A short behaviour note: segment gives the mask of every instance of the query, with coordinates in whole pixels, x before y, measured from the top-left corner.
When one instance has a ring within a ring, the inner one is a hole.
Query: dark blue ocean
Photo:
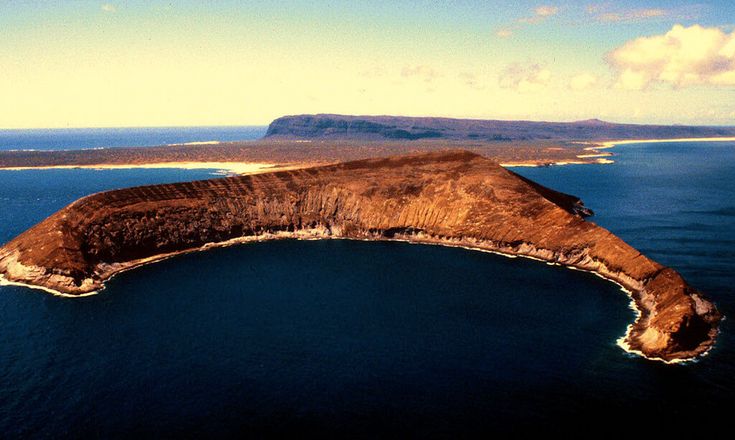
[[[515,170],[544,184],[582,197],[597,215],[592,218],[653,258],[678,269],[689,282],[712,297],[727,318],[714,351],[696,363],[669,366],[628,355],[615,344],[634,317],[620,288],[595,276],[535,262],[458,249],[393,243],[337,241],[285,241],[246,245],[182,256],[127,272],[113,279],[101,294],[77,299],[61,298],[21,287],[0,287],[0,438],[241,437],[324,434],[345,437],[463,437],[494,431],[513,433],[542,429],[545,433],[577,431],[592,436],[648,431],[659,435],[713,430],[727,425],[735,391],[735,344],[730,317],[735,315],[735,143],[690,143],[630,145],[614,149],[616,164]],[[81,195],[108,188],[211,177],[211,170],[41,170],[0,172],[0,242],[4,242]]]
[[[123,128],[88,128],[42,129],[19,130],[15,129],[0,129],[0,151],[7,150],[58,150],[104,148],[138,146],[156,146],[180,143],[198,142],[254,140],[263,137],[267,130],[267,126],[245,126],[217,127],[169,127]]]

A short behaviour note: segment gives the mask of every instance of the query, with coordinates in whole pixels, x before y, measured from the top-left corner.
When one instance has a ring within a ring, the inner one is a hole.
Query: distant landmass
[[[571,141],[600,141],[604,140],[718,137],[735,136],[735,127],[666,125],[616,124],[595,119],[573,122],[552,122],[458,119],[427,117],[381,116],[357,116],[325,114],[280,117],[271,123],[266,134],[266,138],[320,139],[401,140],[437,139],[503,142],[542,140]]]
[[[199,142],[145,147],[127,147],[46,151],[24,150],[0,152],[0,168],[88,167],[95,168],[136,166],[189,167],[195,164],[217,169],[240,170],[239,164],[266,164],[278,168],[324,164],[424,151],[428,152],[449,149],[463,149],[489,157],[507,166],[535,166],[612,163],[613,152],[597,151],[597,147],[609,147],[608,141],[620,141],[648,139],[726,139],[735,137],[735,127],[615,124],[595,119],[568,123],[554,122],[480,120],[391,116],[352,116],[323,114],[279,117],[270,124],[264,137],[256,140]]]
[[[348,162],[334,165],[227,178],[130,188],[93,194],[70,204],[0,248],[0,278],[69,295],[80,295],[101,289],[106,280],[122,271],[176,254],[243,242],[283,238],[345,238],[367,240],[403,240],[416,243],[448,245],[525,256],[596,273],[629,289],[640,314],[625,336],[624,347],[647,357],[668,360],[689,359],[705,352],[713,344],[721,316],[712,303],[684,281],[677,272],[651,260],[605,229],[583,219],[590,214],[578,198],[543,187],[504,168],[495,161],[467,151],[455,150]]]

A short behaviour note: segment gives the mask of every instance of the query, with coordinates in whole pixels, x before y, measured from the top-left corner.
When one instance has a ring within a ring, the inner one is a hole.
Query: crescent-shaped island
[[[629,351],[667,362],[691,359],[706,352],[714,343],[721,317],[714,305],[690,285],[675,271],[648,258],[605,229],[583,219],[590,214],[578,198],[548,189],[501,167],[496,161],[468,151],[452,150],[355,161],[317,167],[181,183],[146,186],[104,192],[87,196],[65,207],[0,248],[0,275],[6,283],[17,283],[45,289],[53,293],[76,296],[98,291],[112,276],[124,270],[181,253],[243,242],[285,238],[342,238],[368,240],[401,240],[417,243],[447,245],[528,257],[595,273],[622,286],[630,294],[638,314],[621,343]]]

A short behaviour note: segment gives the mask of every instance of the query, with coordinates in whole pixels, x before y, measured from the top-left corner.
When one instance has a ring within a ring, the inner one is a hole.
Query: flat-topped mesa
[[[631,139],[646,139],[695,138],[735,136],[735,127],[711,126],[652,125],[610,123],[594,119],[574,122],[561,122],[461,119],[429,117],[338,115],[331,114],[285,116],[278,118],[271,123],[266,134],[268,138],[316,139],[390,140],[412,141],[430,139],[502,142],[537,140],[575,141],[593,141]]]
[[[716,308],[672,270],[652,261],[608,231],[581,218],[587,213],[578,198],[550,190],[510,172],[491,160],[462,150],[356,161],[315,168],[190,182],[138,187],[94,194],[72,203],[0,248],[0,272],[7,281],[22,283],[76,296],[103,288],[103,283],[117,272],[177,253],[244,241],[288,237],[334,237],[383,240],[400,239],[418,243],[443,244],[527,256],[595,272],[628,288],[641,313],[624,338],[629,348],[651,358],[667,360],[688,359],[706,351],[713,344],[720,318]]]

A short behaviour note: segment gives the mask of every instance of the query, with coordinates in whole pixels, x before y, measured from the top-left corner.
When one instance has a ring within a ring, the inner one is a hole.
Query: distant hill
[[[594,119],[572,122],[559,122],[480,120],[424,117],[380,116],[358,116],[319,114],[280,117],[271,123],[265,138],[312,139],[400,140],[436,139],[493,141],[564,140],[594,141],[616,139],[714,137],[735,136],[735,127],[707,126],[617,124]]]

